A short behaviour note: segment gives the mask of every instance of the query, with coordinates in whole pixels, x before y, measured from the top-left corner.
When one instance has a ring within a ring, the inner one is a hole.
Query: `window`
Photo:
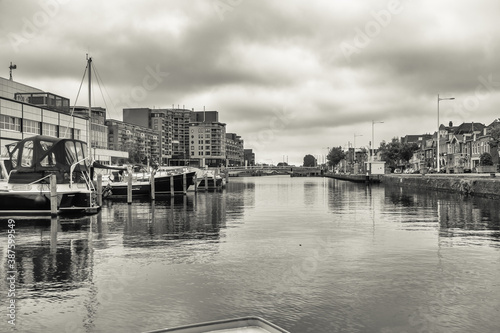
[[[22,152],[21,165],[23,167],[30,167],[32,166],[33,154],[33,141],[30,140],[25,142],[23,148]]]
[[[5,129],[17,131],[21,132],[21,119],[19,118],[6,115],[0,115],[0,129]]]
[[[53,124],[43,123],[42,126],[42,134],[45,135],[55,137],[57,137],[57,126]]]
[[[59,126],[59,137],[64,138],[72,138],[72,129],[68,127],[63,126]]]
[[[23,122],[23,132],[36,134],[40,134],[40,122],[35,121],[26,119],[24,119]]]

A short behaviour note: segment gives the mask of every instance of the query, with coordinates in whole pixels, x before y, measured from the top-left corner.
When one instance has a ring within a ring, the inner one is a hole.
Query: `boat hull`
[[[0,215],[51,215],[51,201],[49,192],[13,191],[8,191],[4,192],[0,192]],[[92,206],[92,194],[88,191],[80,192],[76,192],[58,193],[57,197],[58,203],[57,205],[59,214],[68,213],[81,213],[90,212],[97,207]]]
[[[207,179],[203,178],[199,181],[198,186],[199,189],[218,189],[222,188],[225,184],[225,182],[223,178],[211,178],[207,177]]]
[[[155,194],[171,194],[171,179],[173,176],[174,193],[184,193],[184,174],[158,176],[154,178],[155,182]],[[118,183],[109,183],[105,191],[108,192],[108,197],[122,197],[127,196],[128,182],[120,182]],[[151,192],[151,186],[149,182],[137,181],[132,183],[132,196],[148,196]],[[195,172],[186,172],[186,183],[185,187],[187,191],[190,185],[194,185]]]

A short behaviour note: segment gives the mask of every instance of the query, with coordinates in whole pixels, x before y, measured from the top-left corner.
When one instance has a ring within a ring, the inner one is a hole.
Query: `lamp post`
[[[374,144],[374,124],[381,123],[385,123],[382,121],[376,121],[372,120],[372,135],[371,148],[371,161],[373,161],[374,153],[374,148],[373,150]]]
[[[440,98],[438,93],[437,98],[437,154],[436,158],[437,162],[437,171],[439,174],[440,170],[440,160],[439,162],[440,157],[440,153],[439,149],[440,145],[440,135],[439,130],[440,126],[439,115],[439,102],[442,100],[452,100],[456,99],[454,97],[446,98]]]
[[[370,161],[369,174],[371,177],[372,169],[372,164],[374,160],[374,125],[377,123],[385,123],[382,121],[376,121],[372,120],[372,140],[370,146]]]
[[[354,139],[353,156],[353,170],[356,165],[355,161],[357,161],[356,150],[356,137],[360,136],[364,136],[360,134],[354,134]],[[357,174],[357,169],[356,172]]]

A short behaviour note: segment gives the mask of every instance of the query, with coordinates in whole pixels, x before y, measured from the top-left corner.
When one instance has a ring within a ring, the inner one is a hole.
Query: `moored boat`
[[[199,170],[197,178],[198,182],[197,188],[201,190],[208,189],[206,190],[222,189],[226,184],[225,178],[220,175],[216,170]]]
[[[161,195],[164,194],[170,195],[172,191],[171,182],[173,179],[173,189],[174,193],[184,193],[190,186],[194,184],[196,172],[177,168],[175,169],[160,171],[155,171],[154,178],[155,194]],[[103,194],[110,198],[117,197],[127,197],[128,185],[127,177],[129,176],[125,173],[119,177],[113,177],[113,180],[106,184]],[[146,196],[151,194],[151,184],[148,176],[146,177],[143,176],[139,177],[133,175],[132,186],[132,196]]]
[[[73,139],[59,138],[38,135],[24,139],[18,142],[7,145],[8,158],[3,160],[5,169],[8,173],[6,181],[0,182],[0,215],[24,215],[51,214],[51,202],[50,177],[54,174],[56,179],[57,205],[58,213],[68,213],[72,212],[85,213],[95,213],[99,208],[95,202],[95,190],[90,173],[90,165],[87,155],[87,146],[85,142]]]

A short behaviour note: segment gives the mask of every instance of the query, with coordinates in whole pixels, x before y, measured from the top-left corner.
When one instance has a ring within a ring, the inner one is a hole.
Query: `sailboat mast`
[[[91,114],[91,74],[92,58],[88,57],[87,61],[88,61],[88,108],[88,113],[89,119],[88,117],[87,134],[87,138],[88,152],[89,160],[92,164],[93,160],[91,150]]]

